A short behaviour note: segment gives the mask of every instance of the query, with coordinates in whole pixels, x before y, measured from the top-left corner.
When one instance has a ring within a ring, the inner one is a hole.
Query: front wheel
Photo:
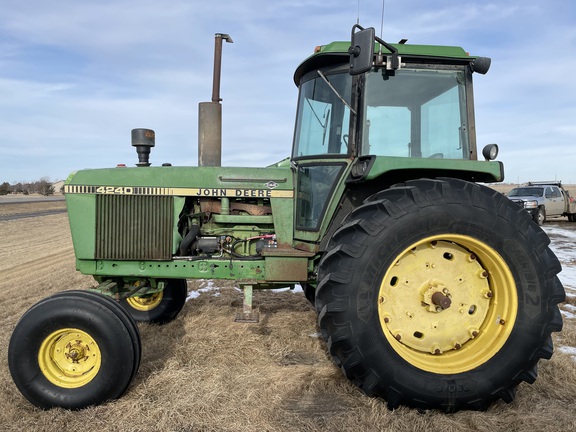
[[[187,284],[185,279],[169,279],[165,289],[159,292],[143,296],[128,297],[120,301],[120,303],[136,321],[157,324],[165,324],[175,319],[182,309],[186,301],[187,295]]]
[[[84,291],[67,291],[44,299],[29,309],[18,322],[11,337],[8,352],[9,369],[15,384],[22,394],[34,405],[42,409],[57,407],[77,409],[100,404],[120,397],[126,390],[136,373],[140,362],[141,348],[140,336],[135,323],[115,301],[95,293]]]
[[[546,213],[545,208],[541,207],[539,207],[533,217],[535,222],[539,225],[543,225],[546,220]]]
[[[403,404],[424,409],[437,408],[450,412],[462,409],[485,409],[496,399],[513,400],[516,386],[522,381],[533,382],[536,377],[536,365],[540,358],[551,358],[552,352],[551,331],[560,331],[563,322],[556,304],[564,300],[564,290],[556,275],[561,270],[558,261],[548,247],[549,240],[546,234],[531,221],[527,213],[490,188],[454,179],[412,181],[374,195],[349,215],[329,243],[329,250],[320,263],[316,305],[319,312],[319,325],[330,352],[347,377],[369,394],[384,397],[391,409]]]

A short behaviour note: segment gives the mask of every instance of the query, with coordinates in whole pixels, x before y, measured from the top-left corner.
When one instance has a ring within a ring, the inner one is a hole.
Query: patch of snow
[[[200,296],[200,292],[196,291],[192,291],[188,293],[186,300],[187,301],[191,299],[194,299]]]
[[[570,355],[571,359],[576,362],[576,349],[575,347],[565,346],[559,346],[558,349],[559,352]]]
[[[543,227],[544,231],[548,233],[562,238],[562,241],[576,242],[576,231],[565,229],[559,225],[555,224],[544,224]]]
[[[571,355],[576,355],[576,347],[564,346],[559,346],[558,349],[560,352]]]
[[[297,284],[292,288],[288,287],[284,288],[272,289],[273,292],[281,292],[290,291],[294,293],[303,293],[303,289],[302,289],[301,285]]]
[[[187,296],[186,301],[197,298],[202,294],[200,293],[205,293],[214,291],[212,296],[216,297],[220,296],[219,288],[215,286],[213,280],[200,280],[200,289],[190,291]]]
[[[562,228],[557,225],[545,225],[543,227],[544,231],[548,234],[551,239],[550,248],[556,255],[562,265],[562,271],[557,275],[564,286],[567,292],[576,293],[576,267],[574,263],[576,260],[576,231]]]

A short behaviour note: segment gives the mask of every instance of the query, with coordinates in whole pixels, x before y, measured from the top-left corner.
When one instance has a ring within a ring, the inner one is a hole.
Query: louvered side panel
[[[112,195],[98,195],[96,212],[97,216],[96,227],[96,259],[137,260],[167,260],[171,258],[172,242],[173,206],[171,197],[159,196]]]

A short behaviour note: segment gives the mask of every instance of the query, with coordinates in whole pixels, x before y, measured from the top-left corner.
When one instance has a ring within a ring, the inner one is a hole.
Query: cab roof
[[[438,63],[459,62],[472,62],[476,57],[470,56],[463,48],[454,46],[398,44],[389,44],[398,50],[398,56],[407,57],[414,59],[429,59]],[[294,75],[295,84],[299,85],[301,77],[311,70],[319,68],[323,66],[340,64],[349,62],[348,48],[350,47],[350,42],[341,41],[337,41],[318,47],[315,53],[302,62],[297,68]],[[382,46],[382,54],[388,54],[392,53],[384,46]],[[375,52],[379,52],[381,46],[377,41],[375,44]]]

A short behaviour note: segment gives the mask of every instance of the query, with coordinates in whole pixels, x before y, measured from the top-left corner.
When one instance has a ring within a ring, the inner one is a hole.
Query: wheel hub
[[[128,297],[126,300],[129,305],[136,310],[141,311],[148,311],[153,309],[157,307],[161,302],[163,298],[163,291],[158,292],[143,296]]]
[[[477,336],[490,308],[490,287],[487,272],[472,253],[463,247],[449,241],[431,241],[420,244],[401,256],[389,272],[388,283],[384,282],[380,292],[379,311],[386,328],[396,340],[416,351],[438,355],[453,350],[458,350],[469,341]]]
[[[428,281],[428,288],[424,287],[423,301],[422,299],[423,306],[427,307],[430,312],[435,312],[439,313],[443,310],[448,309],[451,305],[451,295],[448,289],[441,282],[435,281]]]
[[[43,374],[51,383],[64,388],[76,388],[87,384],[97,375],[101,364],[101,352],[95,340],[86,332],[78,329],[66,328],[54,332],[45,338],[39,349],[38,358],[38,364]]]

